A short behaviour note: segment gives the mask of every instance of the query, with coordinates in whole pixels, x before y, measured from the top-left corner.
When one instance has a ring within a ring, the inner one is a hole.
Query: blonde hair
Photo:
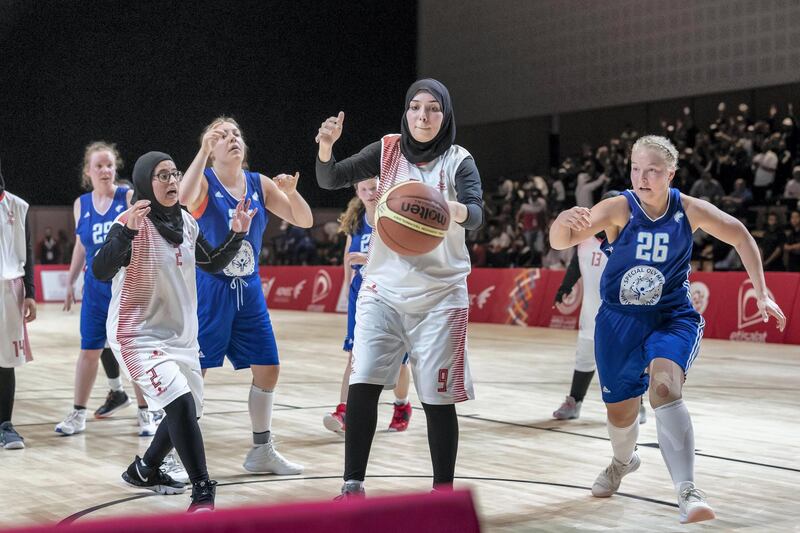
[[[632,147],[631,154],[638,149],[650,149],[655,150],[661,153],[667,165],[670,170],[676,170],[678,161],[678,151],[671,141],[666,137],[654,135],[646,135],[636,140]]]
[[[356,231],[365,212],[366,207],[357,195],[350,200],[346,209],[339,217],[337,220],[339,224],[339,229],[338,231],[347,235],[353,235]]]
[[[114,143],[110,143],[103,141],[95,141],[86,146],[84,155],[83,164],[81,171],[81,184],[84,189],[88,190],[92,190],[93,186],[90,178],[86,171],[89,166],[92,154],[105,151],[110,152],[115,161],[115,166],[117,170],[123,167],[123,161]]]
[[[248,149],[242,129],[236,120],[232,117],[224,115],[220,115],[205,127],[200,137],[200,143],[202,147],[203,138],[207,132],[211,130],[218,125],[227,122],[233,124],[239,131],[244,149],[242,164],[242,168],[248,168],[247,161]],[[213,155],[210,154],[204,165],[206,167],[211,166],[213,162]]]

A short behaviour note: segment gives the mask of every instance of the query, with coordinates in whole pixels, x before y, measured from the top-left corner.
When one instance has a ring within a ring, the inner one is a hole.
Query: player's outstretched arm
[[[706,201],[688,196],[682,194],[682,201],[693,230],[700,229],[720,240],[734,247],[741,259],[756,292],[758,307],[762,315],[763,321],[767,322],[770,315],[776,319],[778,328],[783,331],[786,323],[786,319],[781,309],[768,295],[760,253],[754,239],[748,230],[740,221]]]
[[[551,247],[558,250],[567,249],[600,232],[605,231],[614,226],[621,228],[625,226],[629,212],[626,199],[622,196],[602,200],[592,208],[574,207],[560,213],[551,226],[549,235]]]

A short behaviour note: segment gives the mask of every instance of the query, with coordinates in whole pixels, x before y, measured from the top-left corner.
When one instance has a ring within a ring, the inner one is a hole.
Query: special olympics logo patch
[[[628,270],[623,276],[620,283],[620,291],[619,295],[620,303],[627,305],[655,305],[660,300],[665,279],[664,275],[657,269],[651,266],[637,266]]]
[[[224,274],[231,277],[240,277],[252,274],[255,270],[255,260],[253,248],[249,241],[243,240],[240,248],[233,260],[227,265],[223,271]]]

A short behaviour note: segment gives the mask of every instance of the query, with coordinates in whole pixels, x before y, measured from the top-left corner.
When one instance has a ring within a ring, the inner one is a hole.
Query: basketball
[[[415,181],[406,181],[391,188],[383,196],[376,207],[376,229],[383,242],[393,251],[403,256],[415,256],[427,253],[436,248],[442,241],[450,223],[449,208],[441,192],[421,182]]]

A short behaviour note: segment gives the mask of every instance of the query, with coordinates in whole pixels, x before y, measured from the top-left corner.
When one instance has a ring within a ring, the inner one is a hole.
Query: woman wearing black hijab
[[[353,366],[348,397],[343,497],[364,494],[363,482],[377,419],[377,403],[382,389],[394,388],[404,354],[409,353],[418,394],[426,414],[435,488],[452,487],[458,443],[458,425],[454,403],[474,398],[466,351],[466,327],[469,303],[466,280],[471,267],[464,231],[479,228],[483,219],[481,182],[474,160],[464,148],[454,144],[456,129],[450,96],[445,86],[434,79],[423,79],[412,84],[406,95],[400,134],[390,134],[364,148],[357,154],[338,162],[332,156],[332,146],[341,136],[344,112],[323,122],[316,138],[319,145],[316,172],[319,185],[326,189],[343,188],[378,175],[378,198],[394,185],[407,180],[420,181],[441,191],[450,206],[451,224],[442,244],[429,253],[419,256],[402,256],[389,249],[378,235],[373,239],[357,306]]]
[[[130,377],[144,391],[150,410],[164,409],[166,415],[143,458],[137,456],[122,476],[128,484],[164,494],[179,494],[186,488],[158,468],[174,445],[193,485],[190,511],[213,509],[216,482],[209,480],[202,437],[197,420],[202,410],[203,385],[199,356],[195,266],[211,272],[221,271],[235,257],[255,212],[249,212],[249,203],[240,202],[232,219],[231,231],[218,248],[213,249],[199,231],[197,222],[178,205],[178,189],[182,176],[169,155],[159,152],[149,152],[138,159],[133,169],[134,205],[117,218],[93,263],[93,273],[98,280],[112,280],[112,297],[107,324],[108,341],[115,355]]]

